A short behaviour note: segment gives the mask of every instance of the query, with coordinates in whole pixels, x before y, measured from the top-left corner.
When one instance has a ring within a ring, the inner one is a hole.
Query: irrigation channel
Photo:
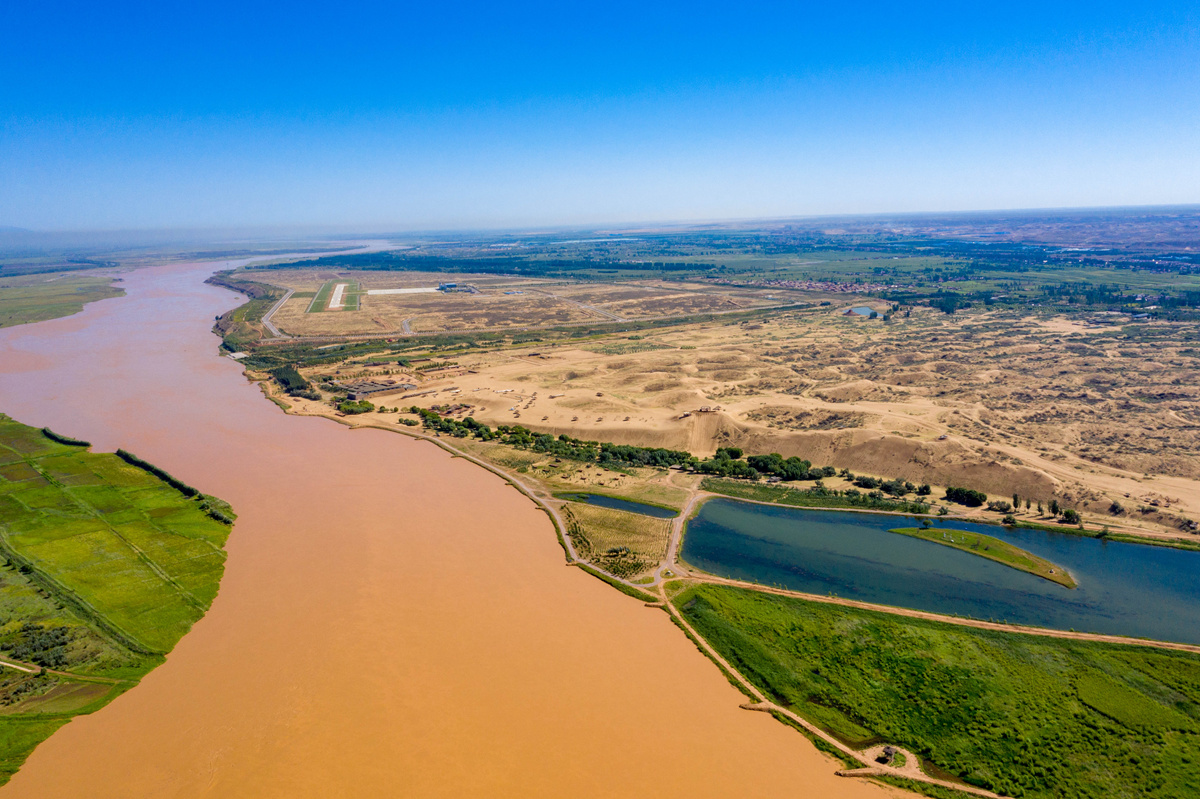
[[[960,550],[886,531],[892,528],[917,526],[921,522],[891,515],[775,507],[726,499],[710,499],[689,522],[680,555],[687,564],[719,576],[798,591],[999,622],[1200,644],[1200,552],[1111,541],[1032,529],[1016,529],[954,521],[933,521],[935,528],[967,530],[997,537],[1066,568],[1079,584],[1074,590]]]

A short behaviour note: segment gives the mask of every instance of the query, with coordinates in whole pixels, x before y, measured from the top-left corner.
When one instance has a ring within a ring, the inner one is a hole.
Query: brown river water
[[[217,265],[190,264],[139,270],[125,275],[126,297],[94,303],[73,317],[0,330],[0,410],[23,422],[92,441],[100,451],[124,447],[232,504],[240,516],[229,541],[226,574],[211,611],[143,683],[94,715],[76,718],[38,748],[0,797],[197,797],[726,796],[881,797],[886,789],[833,775],[836,765],[798,734],[763,714],[738,709],[743,698],[661,613],[564,564],[550,521],[532,503],[497,477],[425,443],[382,431],[348,429],[326,420],[286,416],[245,379],[235,361],[218,357],[210,320],[242,299],[201,282]]]

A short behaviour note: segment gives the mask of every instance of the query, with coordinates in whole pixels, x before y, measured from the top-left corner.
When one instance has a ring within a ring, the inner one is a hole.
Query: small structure
[[[876,758],[876,762],[883,765],[892,765],[895,757],[896,751],[894,747],[889,745],[884,747]]]

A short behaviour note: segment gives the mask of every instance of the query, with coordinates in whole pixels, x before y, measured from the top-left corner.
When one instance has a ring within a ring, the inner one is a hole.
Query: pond
[[[599,494],[579,493],[558,495],[562,499],[594,505],[607,508],[636,513],[657,518],[673,518],[678,515],[678,511],[668,508]]]
[[[1200,643],[1200,552],[1108,541],[1045,531],[955,522],[934,522],[935,526],[980,532],[1000,538],[1066,568],[1079,584],[1073,590],[992,561],[935,543],[887,532],[891,528],[915,525],[908,517],[840,511],[805,510],[717,499],[707,502],[688,526],[681,554],[687,563],[717,575],[813,593],[941,613],[1054,628]]]
[[[873,313],[878,313],[875,309],[865,306],[851,307],[851,311],[855,314],[868,317]]]

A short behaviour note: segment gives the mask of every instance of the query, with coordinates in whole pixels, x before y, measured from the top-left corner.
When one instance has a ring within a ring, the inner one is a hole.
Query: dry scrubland
[[[1084,327],[1061,318],[979,310],[951,315],[920,307],[885,321],[844,315],[845,306],[781,312],[763,321],[695,324],[635,335],[614,335],[573,343],[544,343],[452,356],[457,367],[439,380],[438,373],[412,373],[427,394],[402,402],[426,405],[464,404],[457,416],[472,415],[489,424],[519,424],[540,432],[707,453],[728,444],[753,453],[776,452],[871,475],[977,488],[1001,500],[1015,493],[1034,502],[1026,518],[1037,518],[1036,503],[1054,500],[1085,513],[1090,522],[1183,535],[1200,512],[1200,463],[1192,456],[1200,443],[1200,388],[1196,384],[1198,350],[1180,343],[1180,325],[1150,324],[1119,328]],[[346,371],[330,366],[306,371],[309,376],[381,373],[383,369]]]
[[[662,281],[605,284],[444,273],[303,270],[285,271],[248,271],[243,276],[295,290],[295,294],[271,319],[284,333],[299,336],[363,335],[384,333],[506,330],[627,320],[640,320],[749,309],[793,301],[788,295],[777,292]],[[361,296],[359,311],[333,317],[327,314],[308,312],[314,295],[331,280],[344,279],[361,285],[362,290],[434,287],[447,281],[474,286],[478,293],[443,293]]]

